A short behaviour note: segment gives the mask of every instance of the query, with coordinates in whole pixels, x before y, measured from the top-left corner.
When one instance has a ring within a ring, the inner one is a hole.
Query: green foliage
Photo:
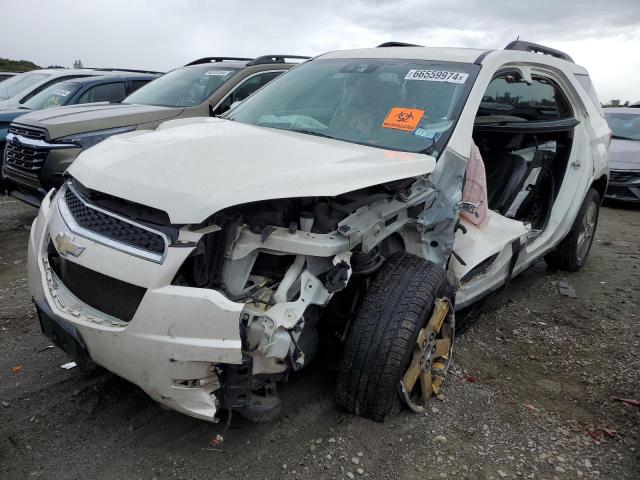
[[[631,104],[628,100],[623,103],[620,99],[613,99],[603,105],[603,107],[627,107]]]
[[[8,59],[0,58],[0,71],[21,72],[25,72],[41,68],[41,67],[29,61],[23,60],[12,60]]]

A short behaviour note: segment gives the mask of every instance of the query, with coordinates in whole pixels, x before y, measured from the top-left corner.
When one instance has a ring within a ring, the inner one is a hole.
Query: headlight
[[[74,144],[85,149],[93,146],[101,142],[111,136],[132,131],[137,127],[134,126],[126,126],[128,127],[123,127],[76,134],[60,138],[56,140],[56,143]]]

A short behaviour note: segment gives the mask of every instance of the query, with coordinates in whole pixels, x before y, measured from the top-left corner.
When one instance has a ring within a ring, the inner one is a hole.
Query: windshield
[[[203,102],[218,88],[236,73],[240,69],[221,66],[213,66],[209,64],[184,67],[174,70],[149,83],[124,99],[123,103],[132,104],[141,104],[174,107],[185,107],[198,105]]]
[[[446,143],[479,68],[471,64],[414,60],[380,59],[363,60],[357,59],[328,59],[310,61],[293,69],[258,92],[230,112],[228,119],[260,126],[294,131],[387,149],[439,155],[438,147]]]
[[[23,91],[40,81],[49,76],[49,74],[43,73],[24,73],[10,78],[0,83],[0,100],[6,100],[13,97]]]
[[[23,107],[33,110],[45,109],[54,107],[63,106],[74,93],[81,87],[81,83],[75,82],[61,82],[52,85],[42,91],[23,104]]]
[[[640,141],[640,114],[626,113],[619,113],[607,112],[605,111],[605,117],[611,130],[614,138],[620,138],[630,140]]]

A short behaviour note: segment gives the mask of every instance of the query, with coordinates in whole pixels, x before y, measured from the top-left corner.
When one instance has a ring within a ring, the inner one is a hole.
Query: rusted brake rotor
[[[449,300],[445,298],[436,299],[433,313],[427,324],[419,333],[410,364],[401,381],[399,386],[402,397],[411,410],[419,413],[424,411],[424,405],[433,394],[438,395],[447,371],[451,363],[455,323],[454,311]],[[419,383],[419,389],[415,386]]]

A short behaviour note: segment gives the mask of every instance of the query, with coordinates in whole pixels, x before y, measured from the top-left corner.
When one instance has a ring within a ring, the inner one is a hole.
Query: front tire
[[[446,292],[446,275],[442,267],[431,262],[407,253],[401,252],[391,256],[373,278],[356,317],[353,321],[347,336],[339,370],[336,391],[336,401],[342,408],[351,413],[378,421],[384,421],[398,401],[398,386],[409,364],[415,343],[433,308],[435,299]]]
[[[585,197],[571,229],[568,234],[561,242],[554,251],[545,256],[545,261],[550,268],[575,272],[582,268],[588,256],[596,231],[601,200],[598,193],[595,189],[590,188]]]

